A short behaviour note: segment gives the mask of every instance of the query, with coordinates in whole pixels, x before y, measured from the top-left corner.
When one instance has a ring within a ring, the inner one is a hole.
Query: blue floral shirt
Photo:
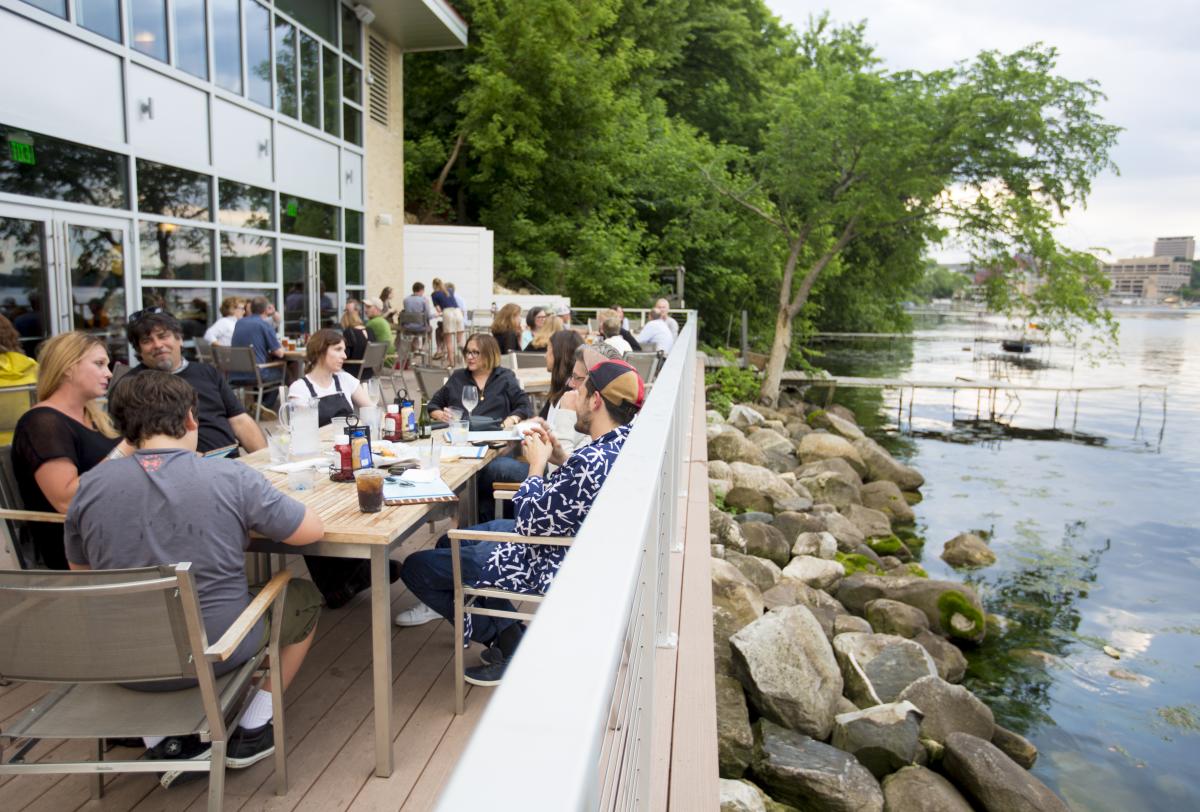
[[[527,536],[575,536],[589,512],[632,427],[625,425],[610,431],[588,445],[576,449],[560,468],[545,477],[529,476],[512,498],[516,519],[515,533]],[[498,543],[483,568],[477,585],[531,594],[544,594],[549,587],[569,548]]]

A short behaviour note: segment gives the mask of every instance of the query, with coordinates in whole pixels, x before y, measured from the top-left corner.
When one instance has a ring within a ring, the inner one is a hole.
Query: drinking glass
[[[290,436],[285,432],[279,432],[268,435],[268,444],[270,455],[270,460],[272,464],[279,464],[288,462],[290,440]]]
[[[469,423],[471,413],[479,402],[479,392],[477,387],[473,385],[468,385],[463,387],[461,398],[463,406],[467,413],[467,418]]]

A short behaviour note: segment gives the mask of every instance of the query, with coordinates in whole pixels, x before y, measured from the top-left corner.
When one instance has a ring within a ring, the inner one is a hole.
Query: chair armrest
[[[497,482],[493,484],[493,491],[510,491],[514,492],[518,490],[523,483],[517,482]]]
[[[274,576],[235,620],[218,641],[207,648],[204,653],[209,661],[219,662],[227,660],[235,651],[245,637],[253,628],[269,607],[284,596],[287,583],[292,577],[291,571],[283,570]]]
[[[273,368],[284,367],[287,362],[283,359],[275,361],[256,364],[259,369]]]
[[[26,510],[4,509],[0,509],[0,519],[61,524],[65,522],[65,514],[54,512],[32,511]]]
[[[506,532],[450,529],[448,533],[450,538],[462,541],[483,541],[520,544],[543,546],[571,546],[574,541],[574,537],[532,537]]]

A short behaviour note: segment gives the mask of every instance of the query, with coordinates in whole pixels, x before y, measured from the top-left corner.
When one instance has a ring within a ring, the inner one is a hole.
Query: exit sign
[[[10,156],[14,162],[31,165],[36,163],[34,148],[32,142],[28,142],[16,140],[10,140]]]

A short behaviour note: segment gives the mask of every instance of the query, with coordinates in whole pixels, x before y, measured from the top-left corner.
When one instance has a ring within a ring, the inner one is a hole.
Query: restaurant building
[[[466,47],[468,26],[445,0],[371,0],[356,4],[320,0],[0,0],[0,261],[0,310],[13,322],[30,352],[45,337],[74,328],[107,334],[114,355],[125,355],[123,328],[130,312],[162,305],[180,317],[190,338],[216,320],[222,297],[265,295],[284,313],[283,333],[295,336],[335,322],[347,298],[375,295],[387,284],[403,296],[403,211],[402,53]]]

